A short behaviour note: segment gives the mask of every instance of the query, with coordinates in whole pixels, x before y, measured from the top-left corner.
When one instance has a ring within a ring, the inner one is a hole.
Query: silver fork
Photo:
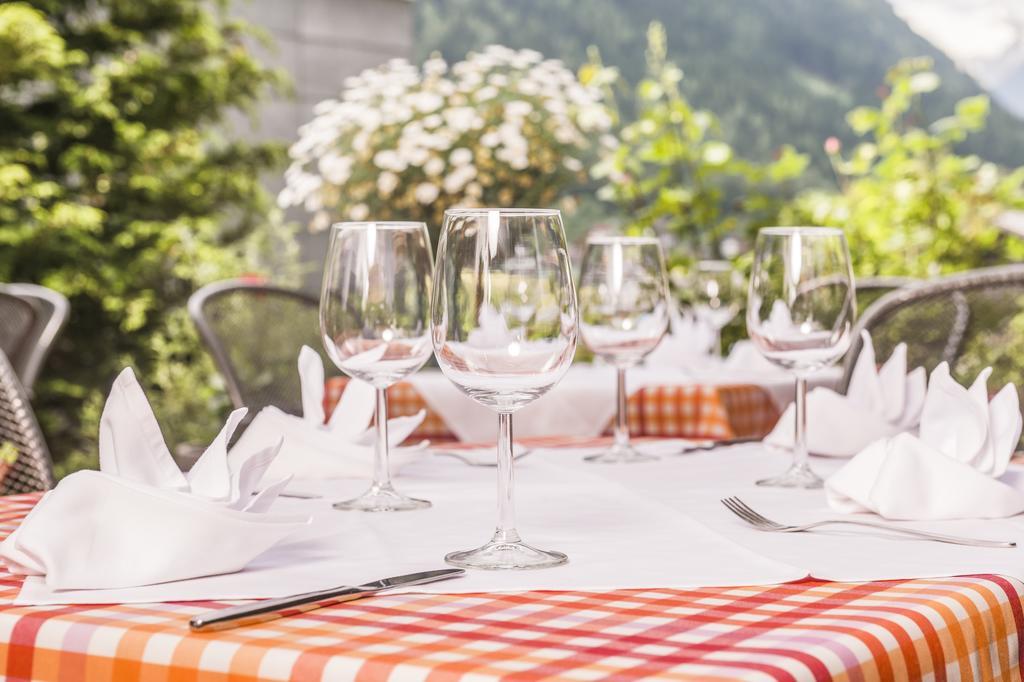
[[[960,537],[867,521],[839,519],[826,520],[800,525],[786,525],[771,520],[755,511],[737,497],[730,497],[719,501],[741,519],[758,530],[780,532],[799,532],[808,531],[825,525],[838,524],[860,526],[889,531],[929,540],[954,544],[980,547],[1007,548],[1016,547],[1016,542],[1007,542]]]

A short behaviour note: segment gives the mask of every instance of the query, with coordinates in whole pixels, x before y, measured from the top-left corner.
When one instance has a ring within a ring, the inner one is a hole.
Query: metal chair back
[[[916,285],[922,280],[904,277],[888,277],[880,276],[876,277],[857,278],[856,283],[856,290],[858,310],[865,311],[875,302],[886,294],[894,290]]]
[[[0,350],[9,358],[20,357],[26,354],[31,348],[31,340],[32,330],[36,325],[37,315],[36,308],[26,300],[6,293],[0,289]]]
[[[301,395],[296,363],[300,347],[304,344],[318,351],[322,347],[319,328],[319,301],[317,297],[305,292],[277,287],[257,280],[237,279],[218,282],[202,287],[189,298],[188,311],[225,381],[230,398],[235,407],[248,407],[250,418],[263,407],[272,405],[292,414],[301,413]]]
[[[948,362],[955,377],[962,382],[970,382],[986,366],[993,366],[992,388],[1011,381],[1024,390],[1024,266],[1014,265],[963,272],[901,288],[884,295],[866,310],[856,326],[841,385],[843,391],[848,387],[853,368],[862,346],[860,330],[868,330],[880,362],[888,357],[899,342],[906,342],[908,349],[908,367],[924,366],[929,372],[942,361]]]
[[[70,308],[68,300],[60,293],[39,285],[23,283],[0,284],[0,348],[4,351],[26,390],[31,394],[42,367],[55,341],[68,319]],[[17,311],[11,313],[4,305],[13,306],[12,299],[20,300],[22,310],[26,305],[32,309],[32,321],[26,325]],[[7,334],[19,334],[20,342],[9,339]],[[9,321],[7,315],[15,316]]]
[[[53,485],[52,460],[30,404],[27,392],[19,380],[5,354],[0,351],[0,452],[16,456],[12,464],[7,465],[6,472],[0,480],[0,495],[4,495],[49,490]]]

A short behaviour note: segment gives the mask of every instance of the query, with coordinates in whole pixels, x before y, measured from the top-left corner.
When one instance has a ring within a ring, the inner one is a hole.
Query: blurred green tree
[[[597,196],[620,204],[632,228],[671,234],[683,248],[675,255],[685,258],[722,257],[720,242],[729,235],[747,236],[754,229],[773,222],[795,188],[786,185],[801,176],[809,160],[788,145],[777,148],[773,162],[759,163],[741,158],[724,138],[715,114],[692,106],[679,88],[684,73],[668,60],[665,28],[655,21],[648,30],[647,74],[636,86],[636,118],[621,128],[619,145],[592,172],[606,183]],[[581,70],[583,82],[599,77],[610,90],[609,71],[596,60]]]
[[[71,300],[72,318],[38,388],[35,402],[56,457],[67,456],[65,470],[87,463],[95,449],[96,422],[108,385],[122,365],[133,364],[146,384],[170,443],[208,436],[225,404],[209,363],[184,316],[182,304],[199,284],[250,270],[253,237],[273,213],[273,204],[260,182],[260,173],[285,161],[281,145],[240,142],[227,136],[229,111],[251,112],[261,97],[286,84],[282,76],[257,62],[245,45],[254,35],[249,27],[228,17],[225,0],[33,0],[0,4],[0,281],[33,281],[63,292]]]
[[[941,86],[928,58],[902,60],[886,76],[887,95],[878,107],[857,107],[847,114],[847,122],[861,140],[844,156],[838,139],[832,137],[824,143],[839,184],[839,191],[807,191],[796,200],[785,218],[788,223],[834,225],[845,230],[859,275],[904,275],[923,277],[1024,259],[1024,241],[996,227],[1003,212],[1024,209],[1024,167],[1008,171],[975,155],[958,153],[959,146],[971,134],[984,130],[990,108],[987,96],[976,96],[959,100],[953,114],[929,123],[922,114],[921,99]]]
[[[620,129],[618,146],[593,169],[594,177],[605,183],[598,191],[599,198],[617,203],[632,230],[653,232],[671,237],[675,245],[667,254],[674,294],[685,304],[693,303],[694,287],[692,266],[698,259],[735,259],[736,267],[744,271],[750,266],[749,254],[737,258],[758,228],[778,222],[779,216],[796,192],[798,182],[810,160],[787,144],[777,148],[771,161],[763,163],[741,157],[730,143],[713,111],[694,107],[682,91],[683,70],[668,60],[667,37],[663,25],[655,21],[648,28],[647,75],[635,86],[635,117]],[[599,80],[608,90],[606,100],[615,101],[614,89],[621,86],[614,71],[603,66],[594,48],[590,63],[581,69],[581,81]],[[736,318],[722,333],[723,348],[728,348],[745,333],[743,322]]]

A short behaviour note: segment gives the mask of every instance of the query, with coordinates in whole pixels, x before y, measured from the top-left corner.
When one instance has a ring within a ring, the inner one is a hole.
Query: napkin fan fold
[[[266,441],[246,457],[228,456],[228,441],[247,411],[243,408],[232,412],[223,428],[188,473],[183,473],[174,462],[149,403],[131,368],[124,369],[115,381],[101,416],[99,445],[100,471],[75,471],[44,496],[19,527],[0,546],[0,557],[11,573],[42,576],[51,589],[91,589],[131,587],[239,571],[259,555],[308,525],[309,518],[264,514],[289,480],[281,479],[257,491],[258,484],[280,448],[280,439]]]
[[[871,443],[826,482],[826,496],[831,507],[844,512],[872,512],[893,520],[928,520],[1007,517],[1024,511],[1024,481],[1007,468],[1021,435],[1023,421],[1016,388],[1008,383],[989,401],[987,383],[992,369],[983,370],[969,388],[962,387],[951,376],[948,364],[942,363],[932,371],[922,411],[919,434],[903,433]]]
[[[291,415],[276,407],[268,406],[259,412],[232,448],[232,455],[248,455],[269,439],[283,438],[280,451],[264,475],[269,479],[287,475],[303,478],[371,477],[373,473],[375,429],[370,427],[375,411],[375,389],[367,383],[353,379],[348,381],[336,407],[328,419],[323,406],[325,390],[325,371],[320,354],[304,345],[298,356],[297,367],[300,379],[302,416]],[[393,472],[417,459],[425,450],[426,442],[410,447],[399,447],[425,419],[425,410],[414,415],[388,419],[389,455]]]
[[[888,360],[879,368],[870,335],[865,330],[862,334],[863,344],[852,373],[846,396],[821,386],[808,392],[807,403],[808,418],[807,433],[808,450],[814,454],[849,458],[874,441],[916,428],[920,420],[926,394],[927,378],[925,370],[919,367],[907,374],[907,349],[905,344],[898,344]],[[789,406],[764,442],[781,447],[793,447],[796,408]]]
[[[701,367],[712,362],[715,340],[714,328],[692,315],[684,315],[673,300],[669,306],[670,328],[656,348],[645,358],[645,365],[650,366],[679,367],[684,368]]]

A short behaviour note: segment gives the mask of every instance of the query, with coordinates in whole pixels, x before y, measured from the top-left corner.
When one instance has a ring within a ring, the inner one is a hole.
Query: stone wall
[[[314,105],[324,99],[337,96],[345,78],[395,57],[409,57],[412,51],[414,6],[410,0],[234,0],[232,13],[267,31],[275,45],[269,50],[255,45],[254,50],[265,63],[284,69],[291,77],[294,88],[293,96],[266,102],[260,112],[258,127],[253,128],[244,121],[237,121],[244,134],[258,138],[280,139],[290,143],[296,139],[298,127],[311,118]],[[307,285],[313,288],[319,287],[319,274],[327,237],[326,233],[311,235],[305,229],[308,218],[301,210],[291,210],[288,217],[301,223],[304,229],[300,237],[304,259],[315,266]],[[276,193],[283,183],[279,177],[269,177],[266,184]]]

